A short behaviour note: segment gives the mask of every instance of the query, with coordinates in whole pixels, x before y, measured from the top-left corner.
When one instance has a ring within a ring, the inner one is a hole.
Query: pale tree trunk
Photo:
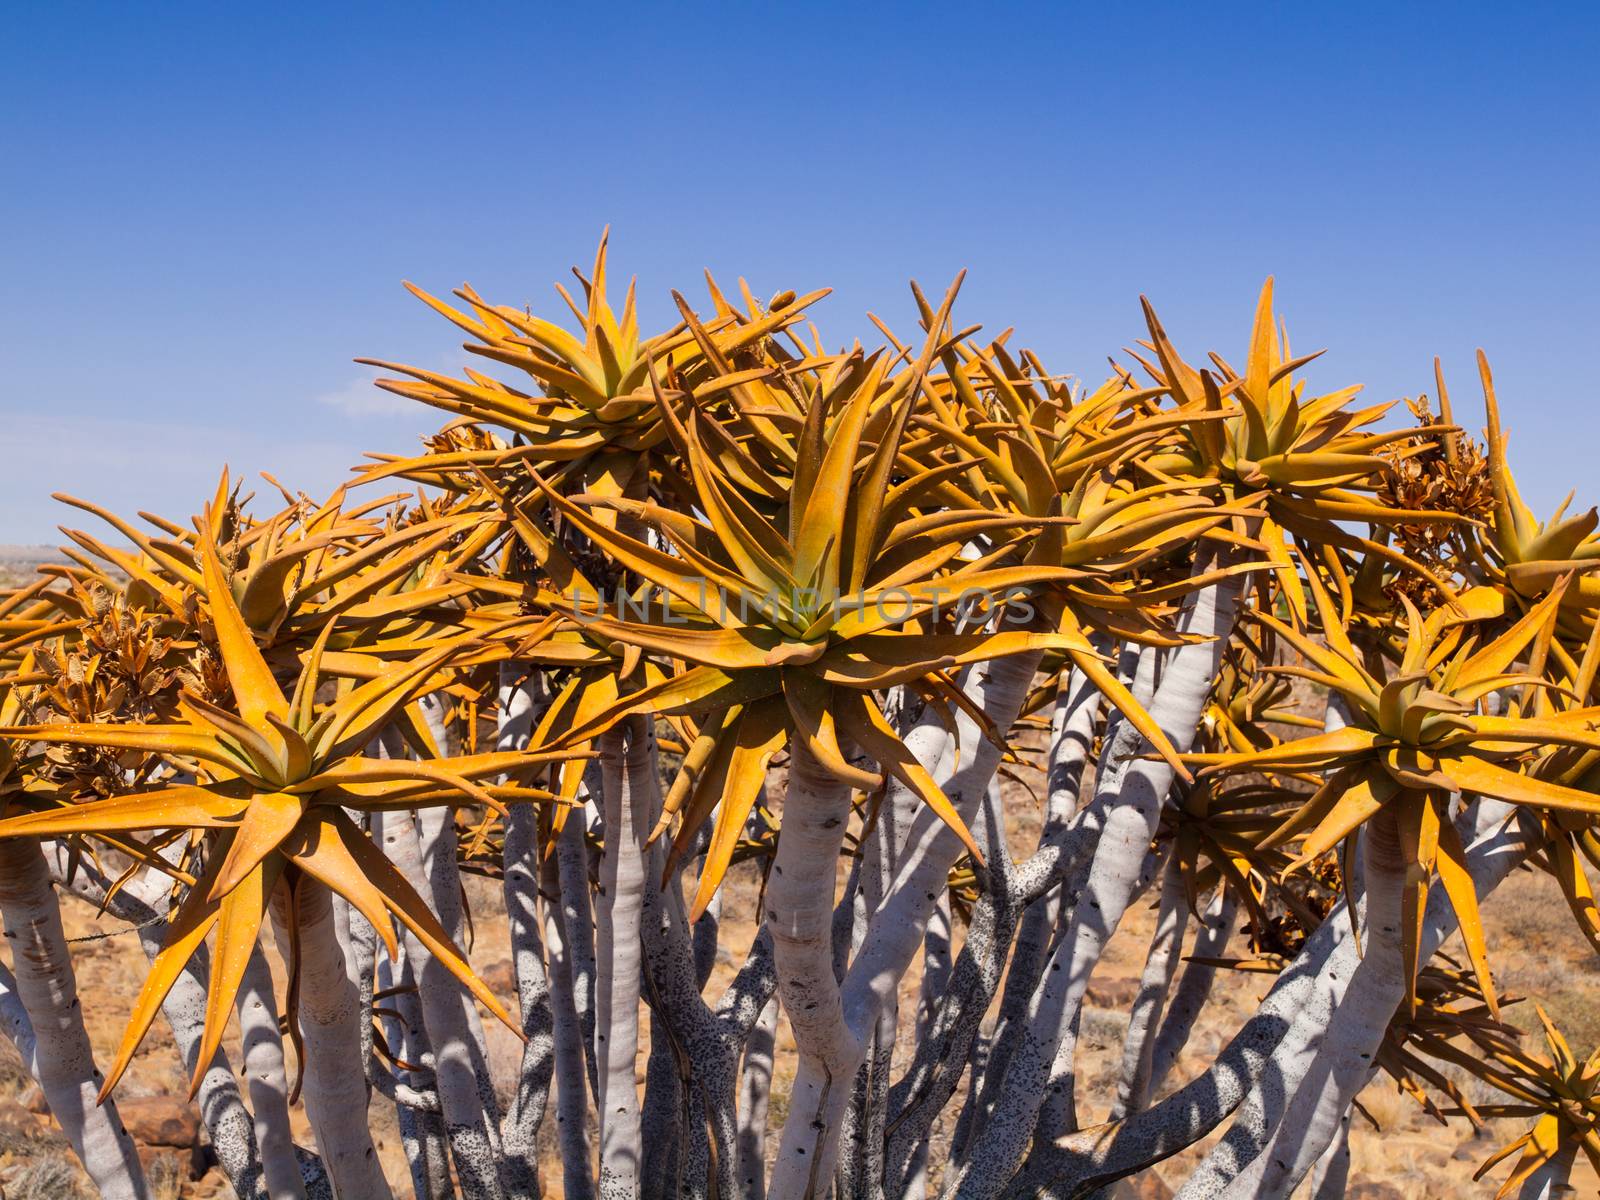
[[[376,963],[379,938],[375,927],[340,895],[334,896],[336,930],[346,951],[347,971],[356,988],[361,1016],[361,1056],[373,1086],[384,1086],[385,1076],[380,1075],[374,1061],[374,1047],[372,1017],[374,1001]],[[370,824],[362,813],[351,817],[365,830]]]
[[[1574,1142],[1563,1147],[1542,1167],[1529,1176],[1517,1193],[1517,1200],[1557,1200],[1562,1196],[1574,1194],[1569,1181],[1578,1150],[1578,1144]]]
[[[1354,969],[1334,970],[1301,1007],[1280,1048],[1272,1056],[1271,1069],[1260,1073],[1250,1099],[1233,1126],[1187,1181],[1180,1195],[1186,1200],[1222,1195],[1248,1173],[1251,1180],[1270,1172],[1272,1179],[1261,1178],[1261,1188],[1287,1173],[1298,1183],[1329,1144],[1344,1111],[1372,1074],[1367,1063],[1358,1071],[1350,1059],[1359,1055],[1360,1039],[1371,1037],[1356,1026],[1375,1022],[1370,995],[1362,995],[1339,1025],[1353,1040],[1348,1046],[1329,1034],[1350,992]],[[1481,901],[1527,856],[1531,842],[1520,820],[1484,821],[1489,831],[1466,850],[1467,866]],[[1419,955],[1426,962],[1456,927],[1455,915],[1442,888],[1436,885],[1428,896]],[[1388,992],[1389,1016],[1384,1018],[1379,1037],[1403,996],[1404,984],[1385,983],[1375,967],[1362,989]],[[1511,817],[1512,807],[1494,802],[1499,813]],[[1362,920],[1364,940],[1372,920]]]
[[[1108,750],[1108,769],[1097,782],[1097,796],[1114,787],[1116,802],[1107,813],[1083,896],[1079,898],[1030,1009],[1027,1033],[1008,1063],[1002,1090],[987,1125],[957,1169],[945,1194],[971,1200],[995,1196],[1020,1166],[1031,1142],[1062,1041],[1074,1023],[1091,973],[1139,885],[1174,769],[1162,759],[1128,758],[1119,763]],[[1190,747],[1233,623],[1243,585],[1237,577],[1198,590],[1186,600],[1179,628],[1211,640],[1176,647],[1167,656],[1149,711],[1179,752]],[[1127,750],[1138,754],[1148,748],[1140,737]]]
[[[401,929],[406,958],[413,970],[453,1163],[464,1195],[470,1200],[501,1200],[496,1148],[497,1130],[491,1138],[491,1114],[484,1108],[487,1071],[484,1055],[468,1021],[470,998],[451,972],[409,930]],[[425,870],[417,824],[409,812],[373,814],[373,834],[380,847],[423,898],[434,905],[433,890]],[[452,926],[441,916],[448,933]],[[460,912],[457,892],[456,915]]]
[[[1157,1094],[1188,1043],[1199,1017],[1210,997],[1217,969],[1213,964],[1201,960],[1222,958],[1237,923],[1238,904],[1230,889],[1219,884],[1201,917],[1201,925],[1191,951],[1191,960],[1184,965],[1167,1012],[1156,1036],[1151,1069],[1145,1100]]]
[[[962,1157],[972,1127],[986,1122],[1001,1092],[1012,1054],[1029,1036],[1031,1010],[1052,947],[1083,892],[1108,812],[1118,800],[1118,790],[1107,783],[1121,761],[1134,753],[1143,741],[1121,713],[1113,713],[1108,723],[1092,803],[1078,810],[1086,757],[1092,746],[1093,715],[1098,716],[1097,690],[1084,688],[1088,680],[1070,680],[1064,708],[1052,720],[1061,725],[1061,736],[1052,742],[1048,781],[1047,827],[1069,826],[1076,853],[1061,868],[1061,878],[1038,903],[1030,905],[1019,934],[1016,952],[1006,970],[1005,986],[985,1068],[961,1117],[962,1136],[952,1154]],[[1053,1069],[1046,1107],[1051,1121],[1064,1129],[1072,1123],[1075,1106],[1070,1060],[1076,1037],[1077,1016],[1068,1012],[1055,1058],[1069,1060]],[[1160,648],[1129,645],[1119,655],[1118,676],[1140,705],[1148,705],[1155,688]],[[1091,733],[1080,734],[1087,723]]]
[[[745,1049],[738,1102],[738,1172],[741,1200],[765,1200],[767,1115],[771,1092],[776,1034],[779,1017],[779,1003],[775,996],[764,1007],[756,1025],[752,1030]]]
[[[923,806],[912,822],[891,890],[870,923],[860,951],[844,983],[844,1008],[857,1041],[863,1041],[920,948],[932,913],[944,894],[949,870],[964,850],[960,839],[934,814]],[[1002,753],[964,709],[956,711],[956,730],[936,778],[955,809],[969,825],[984,801]],[[1041,657],[1031,652],[982,663],[971,672],[966,693],[1002,736],[1014,725]],[[1006,853],[1003,840],[995,852]]]
[[[931,914],[923,941],[923,966],[920,984],[916,1028],[919,1042],[925,1037],[934,1020],[940,1001],[949,984],[952,968],[952,921],[948,890],[939,897]]]
[[[922,945],[927,924],[944,891],[948,870],[962,852],[962,843],[934,814],[920,808],[907,834],[892,889],[867,926],[860,950],[840,985],[832,975],[825,988],[817,975],[818,994],[793,997],[798,1003],[813,1005],[802,1017],[812,1050],[802,1050],[791,1107],[769,1191],[776,1197],[798,1196],[825,1185],[835,1168],[843,1114],[870,1037],[887,1000]],[[962,819],[970,825],[999,763],[1000,752],[966,711],[956,711],[957,736],[948,740],[936,778]],[[1028,653],[984,663],[970,673],[966,692],[999,731],[1009,730],[1019,713],[1040,656]],[[824,827],[819,844],[831,845],[826,883],[820,876],[823,866],[791,863],[790,876],[778,881],[776,868],[769,882],[769,906],[774,886],[781,886],[809,922],[811,917],[794,876],[810,879],[812,904],[824,893],[831,899],[834,865],[849,813],[849,790],[828,782],[823,806],[835,824]],[[780,954],[780,988],[792,1026],[797,1021],[784,980],[784,957]],[[804,817],[810,830],[814,805],[809,805]],[[791,766],[791,801],[795,800],[795,773]],[[783,839],[780,833],[778,858],[783,859]],[[920,724],[909,737],[928,728]]]
[[[598,1079],[595,1001],[596,971],[594,906],[591,895],[590,852],[586,836],[594,818],[595,804],[603,795],[603,771],[597,759],[587,765],[580,795],[588,797],[584,804],[569,810],[558,838],[555,855],[559,873],[560,917],[569,966],[569,993],[581,1036],[581,1052],[590,1095],[598,1095]]]
[[[915,1058],[910,1069],[892,1091],[887,1183],[912,1198],[925,1193],[928,1139],[934,1121],[955,1092],[968,1060],[976,1051],[983,1016],[1004,975],[1006,989],[995,1037],[1002,1035],[1010,1005],[1020,1019],[1042,966],[1059,910],[1062,876],[1078,855],[1067,850],[1068,843],[1089,845],[1074,821],[1079,786],[1101,705],[1100,693],[1076,671],[1062,688],[1053,717],[1047,779],[1048,797],[1037,851],[1013,873],[991,871],[970,921],[961,954],[952,967],[948,960],[948,898],[943,894],[925,938],[923,997]],[[958,1123],[956,1143],[964,1142],[982,1098],[977,1078],[985,1072],[975,1069],[968,1099]],[[997,1048],[992,1039],[984,1061],[986,1071]],[[1006,960],[1016,930],[1016,951]],[[939,912],[947,914],[941,928]]]
[[[841,1200],[878,1200],[883,1186],[883,1134],[887,1119],[888,1077],[898,1036],[899,996],[897,988],[886,995],[874,1025],[863,1033],[866,1052],[856,1075],[852,1099],[840,1135],[841,1147],[834,1194]],[[877,817],[858,847],[859,885],[852,895],[854,918],[850,942],[852,958],[860,952],[870,925],[892,887],[921,803],[910,788],[901,787],[879,805]],[[926,933],[922,941],[926,952],[928,941]],[[836,959],[836,975],[843,976]]]
[[[1296,959],[1280,973],[1264,1001],[1206,1071],[1146,1111],[1119,1122],[1084,1130],[1036,1151],[1006,1196],[1076,1200],[1176,1153],[1206,1137],[1244,1102],[1262,1081],[1273,1080],[1275,1093],[1286,1090],[1285,1081],[1303,1074],[1303,1044],[1314,1035],[1299,1029],[1326,1029],[1334,1002],[1360,962],[1343,901],[1307,940]],[[1468,867],[1482,900],[1526,857],[1530,844],[1515,822],[1499,826],[1468,849]],[[1239,1120],[1186,1183],[1181,1196],[1217,1195],[1238,1170],[1227,1165],[1256,1152],[1240,1150]],[[1430,896],[1422,953],[1430,956],[1454,929],[1454,916],[1440,890]],[[1267,1129],[1264,1123],[1243,1131],[1244,1140],[1259,1149]]]
[[[863,1049],[846,1022],[834,967],[833,922],[838,857],[851,812],[851,788],[827,772],[798,738],[792,741],[788,786],[777,847],[768,882],[765,919],[774,943],[779,995],[794,1034],[800,1060],[768,1193],[775,1200],[820,1196],[832,1178],[840,1124]]]
[[[1176,974],[1188,919],[1188,899],[1182,872],[1176,860],[1169,860],[1164,872],[1155,930],[1152,936],[1138,992],[1130,1014],[1117,1097],[1111,1112],[1111,1119],[1115,1120],[1145,1107],[1152,1073],[1155,1034]]]
[[[1098,723],[1104,707],[1104,698],[1091,680],[1074,670],[1060,690],[1052,718],[1052,733],[1046,769],[1046,811],[1040,842],[1044,845],[1075,818]],[[1056,930],[1063,905],[1062,888],[1052,888],[1037,902],[1029,906],[1019,924],[1017,954],[1022,968],[1017,981],[1022,1004],[1013,1006],[1013,1016],[1020,1017],[1031,994],[1049,942]],[[1006,999],[1012,997],[1012,980],[1007,980]]]
[[[649,1048],[640,1117],[639,1200],[666,1200],[680,1192],[685,1171],[685,1135],[694,1131],[686,1128],[690,1098],[684,1089],[683,1072],[667,1019],[650,992],[646,992],[649,1023]],[[647,878],[653,871],[647,859]],[[644,918],[649,929],[649,907]]]
[[[1347,1109],[1340,1122],[1338,1131],[1333,1142],[1318,1160],[1313,1175],[1310,1200],[1344,1200],[1347,1190],[1351,1165],[1351,1151],[1349,1137],[1353,1109]]]
[[[582,1029],[573,998],[572,964],[562,909],[546,902],[544,915],[553,1022],[556,1138],[562,1161],[563,1179],[562,1195],[567,1200],[586,1200],[594,1194],[594,1172],[587,1132],[588,1085]],[[545,858],[541,870],[546,896],[564,896],[565,881],[559,860],[567,833],[562,834],[555,854]],[[581,834],[581,810],[568,814],[569,827]],[[584,920],[588,919],[587,877],[581,878]]]
[[[417,836],[426,888],[420,889],[454,944],[466,951],[469,945],[468,928],[465,917],[465,898],[459,867],[458,842],[453,809],[442,807],[423,808],[415,812]],[[485,1113],[487,1138],[496,1156],[499,1152],[500,1101],[494,1089],[482,1016],[468,989],[443,967],[424,963],[423,976],[425,982],[435,970],[442,985],[445,981],[458,992],[459,1020],[466,1032],[479,1101]]]
[[[331,893],[324,884],[303,876],[297,883],[292,912],[285,886],[277,889],[270,905],[280,947],[289,946],[292,920],[299,948],[298,1021],[304,1044],[304,1103],[334,1195],[340,1200],[391,1200],[392,1193],[382,1171],[369,1130],[366,1070],[360,1059],[359,1003],[334,927]]]
[[[37,1085],[41,1071],[37,1056],[37,1043],[28,1014],[18,994],[16,980],[10,969],[0,962],[0,1023],[22,1062],[23,1067]]]
[[[1305,943],[1296,959],[1280,973],[1265,999],[1205,1072],[1155,1105],[1120,1122],[1092,1127],[1063,1137],[1050,1147],[1036,1145],[1024,1171],[1007,1190],[1007,1197],[1051,1197],[1075,1200],[1177,1153],[1209,1134],[1237,1108],[1300,1012],[1309,1004],[1316,988],[1327,976],[1352,970],[1357,958],[1342,903]]]
[[[1228,1185],[1223,1197],[1286,1197],[1332,1141],[1350,1101],[1371,1075],[1371,1065],[1406,987],[1401,945],[1401,901],[1407,873],[1394,813],[1387,807],[1368,822],[1364,833],[1367,904],[1361,962],[1339,1000],[1314,1061],[1280,1119],[1274,1140]]]
[[[290,1126],[287,1075],[271,972],[263,945],[255,946],[247,963],[235,1001],[244,1058],[240,1068],[251,1102],[247,1111],[227,1060],[220,1050],[196,1097],[220,1162],[239,1195],[256,1194],[263,1187],[270,1200],[315,1200],[329,1193],[329,1185],[319,1157],[294,1145]],[[143,950],[151,959],[161,948],[164,928],[157,915],[166,908],[170,878],[154,871],[112,893],[112,882],[93,863],[73,859],[66,844],[47,844],[47,860],[58,887],[137,928]],[[175,983],[162,1007],[183,1059],[190,1069],[203,1032],[206,954],[203,948]],[[177,846],[162,852],[175,863]]]
[[[243,1059],[242,1070],[249,1096],[257,1145],[260,1152],[267,1191],[272,1200],[302,1200],[307,1195],[290,1127],[287,1074],[272,975],[266,956],[258,944],[249,959],[235,1003],[239,1024]]]
[[[537,1136],[545,1111],[555,1060],[554,1023],[539,909],[540,858],[537,831],[538,814],[530,803],[515,803],[504,821],[503,855],[503,885],[522,1030],[526,1039],[512,1103],[502,1123],[502,1178],[512,1198],[539,1196]],[[514,665],[501,668],[497,751],[525,750],[541,698],[531,683],[522,683]]]
[[[378,965],[378,984],[382,990],[401,989],[386,1000],[385,1032],[391,1051],[412,1067],[401,1070],[400,1080],[413,1086],[434,1082],[433,1058],[427,1044],[421,1005],[415,991],[415,975],[401,945],[399,962],[383,958]],[[447,1138],[442,1114],[437,1109],[430,1111],[396,1100],[398,1122],[416,1200],[445,1200],[456,1195],[450,1172]],[[376,831],[381,841],[381,824]]]
[[[134,1144],[121,1123],[113,1098],[100,1105],[96,1098],[102,1081],[83,1022],[75,979],[49,870],[38,842],[30,839],[0,840],[0,912],[11,951],[16,995],[31,1025],[38,1082],[53,1115],[102,1196],[114,1200],[147,1200],[149,1193]]]
[[[251,1113],[246,1108],[226,1055],[219,1045],[202,1076],[196,1099],[221,1164],[238,1196],[254,1196],[263,1181],[263,1162]],[[193,1075],[203,1039],[209,971],[208,951],[203,945],[186,965],[161,1004],[184,1068]],[[166,911],[170,878],[154,869],[126,886],[111,900],[110,907],[136,925],[143,952],[152,962],[164,947],[166,922],[151,923],[158,914]],[[287,1149],[288,1158],[275,1164],[274,1176],[287,1188],[303,1187],[291,1140]],[[251,957],[264,961],[258,946]],[[284,1195],[304,1195],[290,1190]]]
[[[645,976],[651,992],[652,1035],[668,1042],[683,1090],[676,1128],[677,1145],[668,1160],[674,1194],[684,1200],[735,1196],[741,1193],[738,1103],[740,1056],[777,989],[771,937],[765,932],[758,934],[742,966],[712,1008],[702,998],[681,890],[676,879],[668,879],[666,888],[648,886],[643,917]],[[650,880],[659,879],[664,868],[665,850],[659,842],[646,862]]]
[[[164,946],[172,878],[152,869],[118,889],[92,862],[74,858],[69,845],[59,842],[43,845],[48,868],[59,887],[134,927],[146,957],[153,960]],[[202,1078],[196,1097],[220,1164],[238,1196],[257,1196],[263,1184],[263,1160],[249,1110],[245,1106],[226,1055],[219,1046]],[[162,1001],[162,1012],[186,1069],[192,1076],[203,1035],[208,974],[208,952],[203,945],[185,966]],[[304,1195],[300,1168],[291,1140],[279,1165],[286,1187],[303,1189],[281,1193],[289,1196]],[[168,861],[177,863],[182,846],[179,842],[161,852]],[[259,946],[252,952],[251,963],[266,964]]]
[[[952,975],[952,918],[947,890],[940,898],[932,913],[924,935],[923,964],[916,1023],[916,1045],[921,1046],[928,1042],[943,998],[947,993]],[[922,1200],[927,1191],[928,1138],[922,1137],[914,1140],[900,1187],[903,1200]],[[885,1166],[890,1175],[885,1181],[885,1187],[892,1187],[897,1165],[892,1143]],[[893,1093],[891,1089],[891,1111],[893,1107]]]
[[[1311,1065],[1292,1092],[1270,1143],[1233,1179],[1222,1196],[1287,1196],[1333,1141],[1356,1094],[1371,1076],[1371,1065],[1405,989],[1401,941],[1401,896],[1406,880],[1406,868],[1393,813],[1386,808],[1368,823],[1364,835],[1367,903],[1362,962],[1342,994]]]
[[[1004,974],[1009,998],[1016,975],[1024,972],[1036,980],[1043,964],[1046,943],[1031,954],[1018,937],[1018,953],[1006,959],[1023,910],[1031,911],[1068,885],[1092,850],[1099,829],[1075,819],[1069,822],[1047,821],[1038,848],[1025,862],[1010,870],[1007,860],[996,860],[984,876],[984,889],[971,915],[962,949],[949,975],[932,1022],[918,1041],[914,1062],[891,1093],[887,1183],[892,1192],[898,1179],[902,1192],[917,1188],[932,1125],[954,1094],[970,1060],[972,1082],[952,1141],[951,1156],[958,1156],[982,1112],[981,1078],[994,1071],[994,1058],[1002,1046],[979,1039],[982,1020]],[[1051,802],[1069,812],[1074,803],[1062,791]],[[1047,940],[1050,930],[1035,927],[1037,935]],[[1020,988],[1024,998],[1033,987]]]
[[[596,1055],[600,1065],[597,1104],[600,1122],[600,1194],[603,1200],[631,1200],[640,1192],[640,1110],[635,1073],[638,1052],[641,956],[640,934],[645,880],[645,849],[656,788],[654,738],[648,718],[633,715],[603,735],[599,745],[604,776],[604,840],[599,901],[596,914]]]
[[[555,1048],[550,993],[538,907],[539,855],[536,830],[537,816],[530,804],[515,804],[505,823],[504,854],[504,883],[522,1031],[526,1038],[514,1096],[502,1125],[504,1164],[502,1174],[509,1192],[514,1196],[539,1196],[537,1134],[544,1115],[554,1066]]]

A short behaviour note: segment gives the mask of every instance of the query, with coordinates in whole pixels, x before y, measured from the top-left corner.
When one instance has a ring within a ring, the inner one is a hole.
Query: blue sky
[[[968,266],[960,314],[995,331],[1010,324],[1056,368],[1098,378],[1107,356],[1139,335],[1138,294],[1149,293],[1181,347],[1239,355],[1260,280],[1273,273],[1296,348],[1329,347],[1315,383],[1363,382],[1374,400],[1431,391],[1431,356],[1443,355],[1462,419],[1481,424],[1471,353],[1482,344],[1493,358],[1524,492],[1542,510],[1574,486],[1584,504],[1599,500],[1600,388],[1583,347],[1596,343],[1600,16],[1588,5],[758,5],[671,4],[656,7],[378,6],[7,6],[0,37],[0,542],[57,541],[58,488],[131,512],[193,513],[223,462],[323,492],[366,450],[407,450],[438,414],[388,403],[350,360],[365,354],[449,367],[464,359],[448,327],[403,293],[402,278],[441,292],[468,280],[493,300],[559,313],[550,283],[590,259],[601,226],[612,225],[614,271],[638,274],[645,317],[666,320],[669,287],[696,292],[703,267],[760,291],[834,286],[818,317],[835,342],[870,333],[865,310],[909,327],[908,277],[937,287]]]

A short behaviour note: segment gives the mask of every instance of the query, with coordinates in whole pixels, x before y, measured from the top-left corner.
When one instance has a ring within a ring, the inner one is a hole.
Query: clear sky
[[[671,5],[6,5],[0,30],[0,542],[57,541],[58,488],[131,512],[193,513],[224,462],[322,492],[367,450],[410,450],[440,415],[391,403],[350,360],[364,354],[448,367],[464,360],[449,327],[402,291],[402,278],[441,292],[468,280],[493,300],[561,312],[550,283],[590,259],[601,226],[612,225],[614,271],[638,274],[646,319],[666,319],[670,286],[697,295],[702,267],[761,291],[834,286],[818,317],[836,343],[870,333],[865,310],[910,328],[907,278],[942,287],[959,267],[971,268],[959,313],[993,331],[1011,325],[1057,369],[1099,378],[1106,357],[1139,335],[1138,294],[1149,293],[1181,347],[1240,355],[1259,282],[1272,272],[1296,349],[1330,348],[1314,383],[1364,382],[1375,400],[1431,391],[1431,356],[1443,354],[1462,419],[1481,425],[1471,351],[1482,344],[1493,358],[1523,489],[1541,510],[1574,486],[1584,504],[1600,500],[1600,385],[1591,362],[1597,342],[1600,10],[1592,5],[1235,4]]]

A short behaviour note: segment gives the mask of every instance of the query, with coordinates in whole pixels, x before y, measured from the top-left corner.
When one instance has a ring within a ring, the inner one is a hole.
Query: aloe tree
[[[68,530],[68,560],[0,599],[0,898],[17,965],[0,977],[0,1015],[92,1176],[108,1196],[146,1191],[111,1094],[164,1012],[236,1189],[280,1197],[390,1195],[374,1151],[369,1106],[394,1103],[417,1195],[849,1197],[1088,1196],[1223,1131],[1182,1185],[1184,1197],[1286,1195],[1311,1175],[1319,1200],[1346,1187],[1356,1095],[1383,1069],[1437,1119],[1532,1118],[1501,1195],[1554,1193],[1594,1142],[1594,1064],[1547,1027],[1548,1056],[1525,1051],[1507,1025],[1481,910],[1510,870],[1529,862],[1556,879],[1582,933],[1600,944],[1590,869],[1600,861],[1600,611],[1594,513],[1537,520],[1518,496],[1486,360],[1487,444],[1457,428],[1441,374],[1398,429],[1348,387],[1313,396],[1264,287],[1239,370],[1218,354],[1191,366],[1146,303],[1143,340],[1096,387],[1077,386],[1003,332],[957,322],[958,279],[937,305],[913,286],[918,337],[831,346],[808,320],[823,291],[671,293],[671,325],[648,332],[632,284],[614,306],[606,239],[559,321],[458,290],[459,306],[411,290],[465,333],[478,365],[458,375],[389,363],[382,387],[447,415],[417,454],[372,456],[353,485],[317,500],[271,485],[263,506],[226,472],[194,521],[124,517],[67,496],[114,533]],[[104,1079],[83,1035],[54,887],[141,923],[152,961]],[[1109,940],[1148,889],[1157,912],[1112,1091],[1084,1087],[1077,1038],[1084,998]],[[1275,976],[1265,998],[1198,1075],[1179,1078],[1229,967]],[[730,946],[723,902],[740,871],[758,880],[759,933]],[[1011,778],[1043,789],[1038,843],[1015,860]],[[480,1006],[527,1041],[510,1080],[493,1076]],[[516,1009],[468,965],[469,936],[512,961]],[[286,1048],[259,929],[270,918],[285,952]],[[463,906],[471,875],[495,880],[505,920]],[[302,1092],[320,1158],[294,1148],[287,1117]],[[1471,1068],[1505,1103],[1468,1098],[1440,1064]],[[537,1156],[552,1119],[562,1179]],[[237,1018],[245,1056],[230,1063],[223,1032]],[[1465,969],[1437,956],[1459,929]]]

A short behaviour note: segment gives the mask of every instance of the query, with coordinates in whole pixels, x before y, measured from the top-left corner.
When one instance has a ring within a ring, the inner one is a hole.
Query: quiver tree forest
[[[553,321],[461,289],[450,300],[411,290],[463,333],[474,364],[459,377],[383,360],[379,386],[415,402],[422,453],[372,456],[325,499],[221,477],[194,515],[120,515],[73,496],[67,561],[0,595],[0,899],[11,966],[0,971],[4,1027],[86,1171],[106,1198],[153,1194],[117,1108],[119,1082],[147,1038],[175,1043],[220,1165],[239,1197],[540,1197],[885,1198],[1095,1197],[1186,1151],[1179,1197],[1344,1196],[1358,1093],[1384,1075],[1436,1121],[1522,1131],[1481,1146],[1485,1196],[1554,1197],[1600,1157],[1600,1056],[1500,982],[1483,915],[1514,871],[1551,875],[1582,934],[1600,948],[1590,871],[1600,866],[1600,516],[1532,513],[1514,483],[1488,359],[1477,360],[1486,437],[1453,406],[1437,361],[1429,397],[1368,405],[1354,385],[1313,395],[1267,284],[1231,355],[1178,344],[1147,301],[1103,382],[1079,383],[962,311],[959,278],[840,350],[816,326],[824,291],[672,293],[676,323],[646,335],[629,285],[618,303],[603,244]],[[1125,916],[1156,910],[1114,1088],[1090,1088],[1078,1066],[1086,992]],[[79,996],[60,911],[66,893],[139,930],[149,969],[136,992]],[[1189,1043],[1222,978],[1243,972],[1257,984],[1248,1010],[1196,1067]],[[411,1178],[385,1180],[370,1125],[379,1105],[395,1111]],[[95,1060],[79,1000],[127,1020],[116,1056]],[[484,1046],[497,1022],[522,1043],[511,1077],[497,1079]],[[493,880],[506,914],[473,918],[462,877]],[[468,946],[502,945],[510,982],[475,974]]]

